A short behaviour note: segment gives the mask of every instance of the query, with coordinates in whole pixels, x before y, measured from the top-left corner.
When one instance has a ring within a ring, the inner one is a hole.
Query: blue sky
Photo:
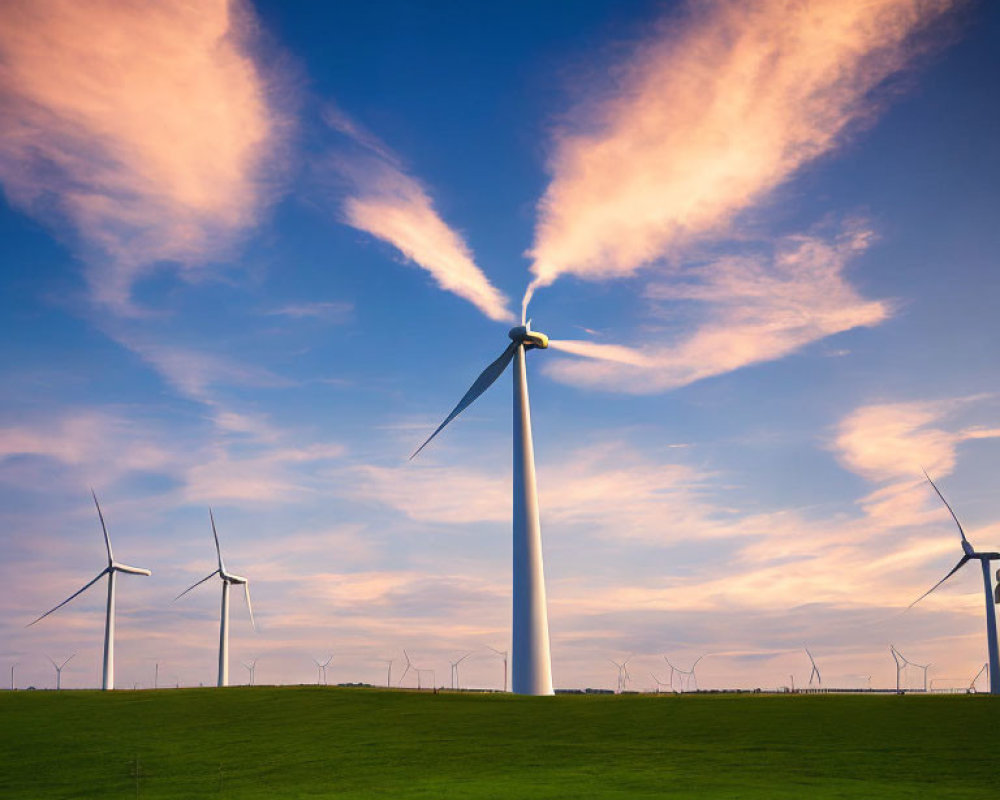
[[[19,685],[55,683],[47,659],[80,652],[63,673],[65,687],[99,682],[103,599],[96,589],[31,629],[23,626],[102,569],[100,531],[87,493],[97,490],[120,558],[154,570],[151,579],[123,579],[119,597],[118,684],[149,685],[155,661],[168,682],[213,682],[218,597],[206,586],[171,605],[171,598],[212,568],[207,506],[214,507],[228,564],[251,579],[260,631],[254,634],[234,602],[233,663],[257,655],[259,683],[314,680],[313,658],[334,653],[330,681],[375,681],[404,649],[446,683],[448,662],[471,650],[462,683],[498,686],[509,630],[510,387],[505,377],[412,463],[409,456],[501,349],[529,282],[538,284],[527,313],[556,346],[529,359],[556,686],[615,686],[614,660],[632,655],[637,689],[652,685],[666,655],[681,666],[708,652],[698,669],[701,686],[776,686],[808,678],[807,643],[831,685],[892,684],[891,641],[943,685],[970,680],[985,659],[981,585],[970,568],[911,612],[899,613],[959,558],[956,534],[919,471],[937,476],[977,546],[996,547],[1000,534],[992,477],[999,452],[996,339],[1000,111],[995,103],[1000,12],[989,3],[817,2],[811,16],[767,0],[687,6],[677,3],[370,4],[351,9],[278,2],[245,6],[9,3],[0,39],[2,314],[0,465],[4,558],[0,595],[0,661],[18,664]]]

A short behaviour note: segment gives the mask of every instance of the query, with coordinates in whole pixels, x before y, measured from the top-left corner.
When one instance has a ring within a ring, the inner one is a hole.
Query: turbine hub
[[[530,323],[522,326],[517,326],[511,329],[508,334],[510,339],[515,342],[523,344],[526,349],[546,349],[549,345],[549,337],[543,333],[531,330]]]

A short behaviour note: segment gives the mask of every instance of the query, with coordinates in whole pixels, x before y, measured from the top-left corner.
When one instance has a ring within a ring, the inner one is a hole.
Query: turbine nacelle
[[[531,330],[530,321],[527,324],[510,329],[508,335],[511,340],[516,343],[524,344],[526,349],[547,349],[549,345],[549,337],[543,333]]]

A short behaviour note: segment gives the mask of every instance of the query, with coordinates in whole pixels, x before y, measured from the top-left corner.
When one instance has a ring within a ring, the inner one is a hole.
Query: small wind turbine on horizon
[[[226,570],[222,556],[213,513],[210,507],[210,520],[217,553],[217,569],[182,592],[174,598],[175,602],[201,584],[218,575],[222,584],[222,593],[220,619],[220,634],[218,676],[218,687],[228,686],[229,680],[229,601],[231,585],[243,585],[252,628],[256,631],[255,623],[250,596],[248,578],[230,573]]]
[[[313,660],[316,665],[318,670],[317,681],[318,686],[322,681],[322,685],[327,685],[327,668],[331,662],[334,656],[331,654],[329,658],[324,663],[314,657]]]
[[[937,583],[907,607],[911,608],[933,592],[964,566],[969,560],[979,560],[981,567],[985,595],[988,662],[990,667],[989,694],[1000,694],[1000,650],[998,644],[996,605],[1000,600],[1000,585],[994,589],[990,571],[992,561],[1000,560],[1000,552],[977,552],[968,540],[955,512],[925,470],[924,475],[950,514],[959,530],[963,555],[955,566]],[[1000,582],[1000,569],[996,574]]]
[[[689,670],[683,670],[677,667],[664,657],[670,667],[673,671],[671,678],[672,682],[674,673],[683,676],[680,680],[682,692],[690,691],[692,684],[695,691],[698,691],[697,677],[695,672],[697,665],[705,656],[701,654],[693,663]]]
[[[255,657],[248,662],[242,662],[243,667],[249,671],[249,686],[255,686],[255,669],[258,658]]]
[[[387,682],[386,684],[387,688],[391,687],[391,675],[392,665],[395,661],[392,659],[385,659],[381,662],[387,664]]]
[[[526,352],[533,349],[545,349],[550,345],[547,335],[531,330],[529,321],[508,331],[511,342],[498,358],[481,373],[457,405],[425,442],[412,454],[411,460],[446,426],[490,387],[513,360],[514,364],[513,397],[513,568],[512,613],[512,689],[516,694],[553,695],[551,659],[540,525],[526,368]]]
[[[889,648],[896,665],[896,690],[898,693],[901,689],[901,675],[906,666],[912,666],[923,671],[923,691],[926,692],[928,688],[928,684],[927,680],[928,670],[931,664],[921,665],[911,661],[904,656],[890,643]]]
[[[465,660],[472,655],[472,651],[467,653],[454,662],[449,662],[451,667],[451,687],[454,691],[460,689],[459,672],[459,665]]]
[[[985,672],[987,679],[987,685],[989,685],[989,663],[985,662],[983,665],[971,680],[968,691],[975,691],[975,686],[980,676]]]
[[[507,693],[508,661],[508,651],[502,651],[492,647],[493,646],[487,646],[490,650],[502,659],[504,671],[503,684],[503,692]]]
[[[74,656],[75,657],[76,653],[74,653],[64,660],[61,664],[57,664],[55,660],[48,656],[47,657],[56,671],[56,675],[57,679],[56,686],[57,691],[61,689],[61,674],[62,670]]]
[[[150,576],[151,570],[125,565],[114,560],[110,539],[103,515],[95,493],[92,488],[92,494],[103,531],[108,559],[108,566],[89,582],[71,596],[30,623],[25,627],[30,627],[65,605],[84,592],[107,574],[108,579],[102,684],[102,690],[110,690],[114,688],[114,648],[116,605],[116,576],[121,573]]]
[[[650,671],[650,675],[655,683],[655,691],[657,694],[660,693],[660,688],[663,686],[668,686],[672,692],[673,688],[668,682],[662,681],[654,674]]]
[[[811,669],[809,677],[808,685],[812,687],[814,679],[816,680],[818,686],[822,686],[822,680],[820,672],[812,655],[808,648],[804,646],[804,649],[808,656],[811,664]]]
[[[619,694],[627,690],[627,684],[630,677],[627,667],[629,659],[626,659],[620,663],[609,658],[610,663],[616,666],[618,670],[617,691]]]

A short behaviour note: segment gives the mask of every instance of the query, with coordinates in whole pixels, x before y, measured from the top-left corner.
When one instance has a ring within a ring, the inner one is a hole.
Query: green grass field
[[[637,696],[561,696],[547,698],[304,687],[259,687],[128,692],[0,692],[0,798],[59,798],[571,798],[700,797],[749,798],[981,798],[996,796],[1000,700],[985,696]]]

